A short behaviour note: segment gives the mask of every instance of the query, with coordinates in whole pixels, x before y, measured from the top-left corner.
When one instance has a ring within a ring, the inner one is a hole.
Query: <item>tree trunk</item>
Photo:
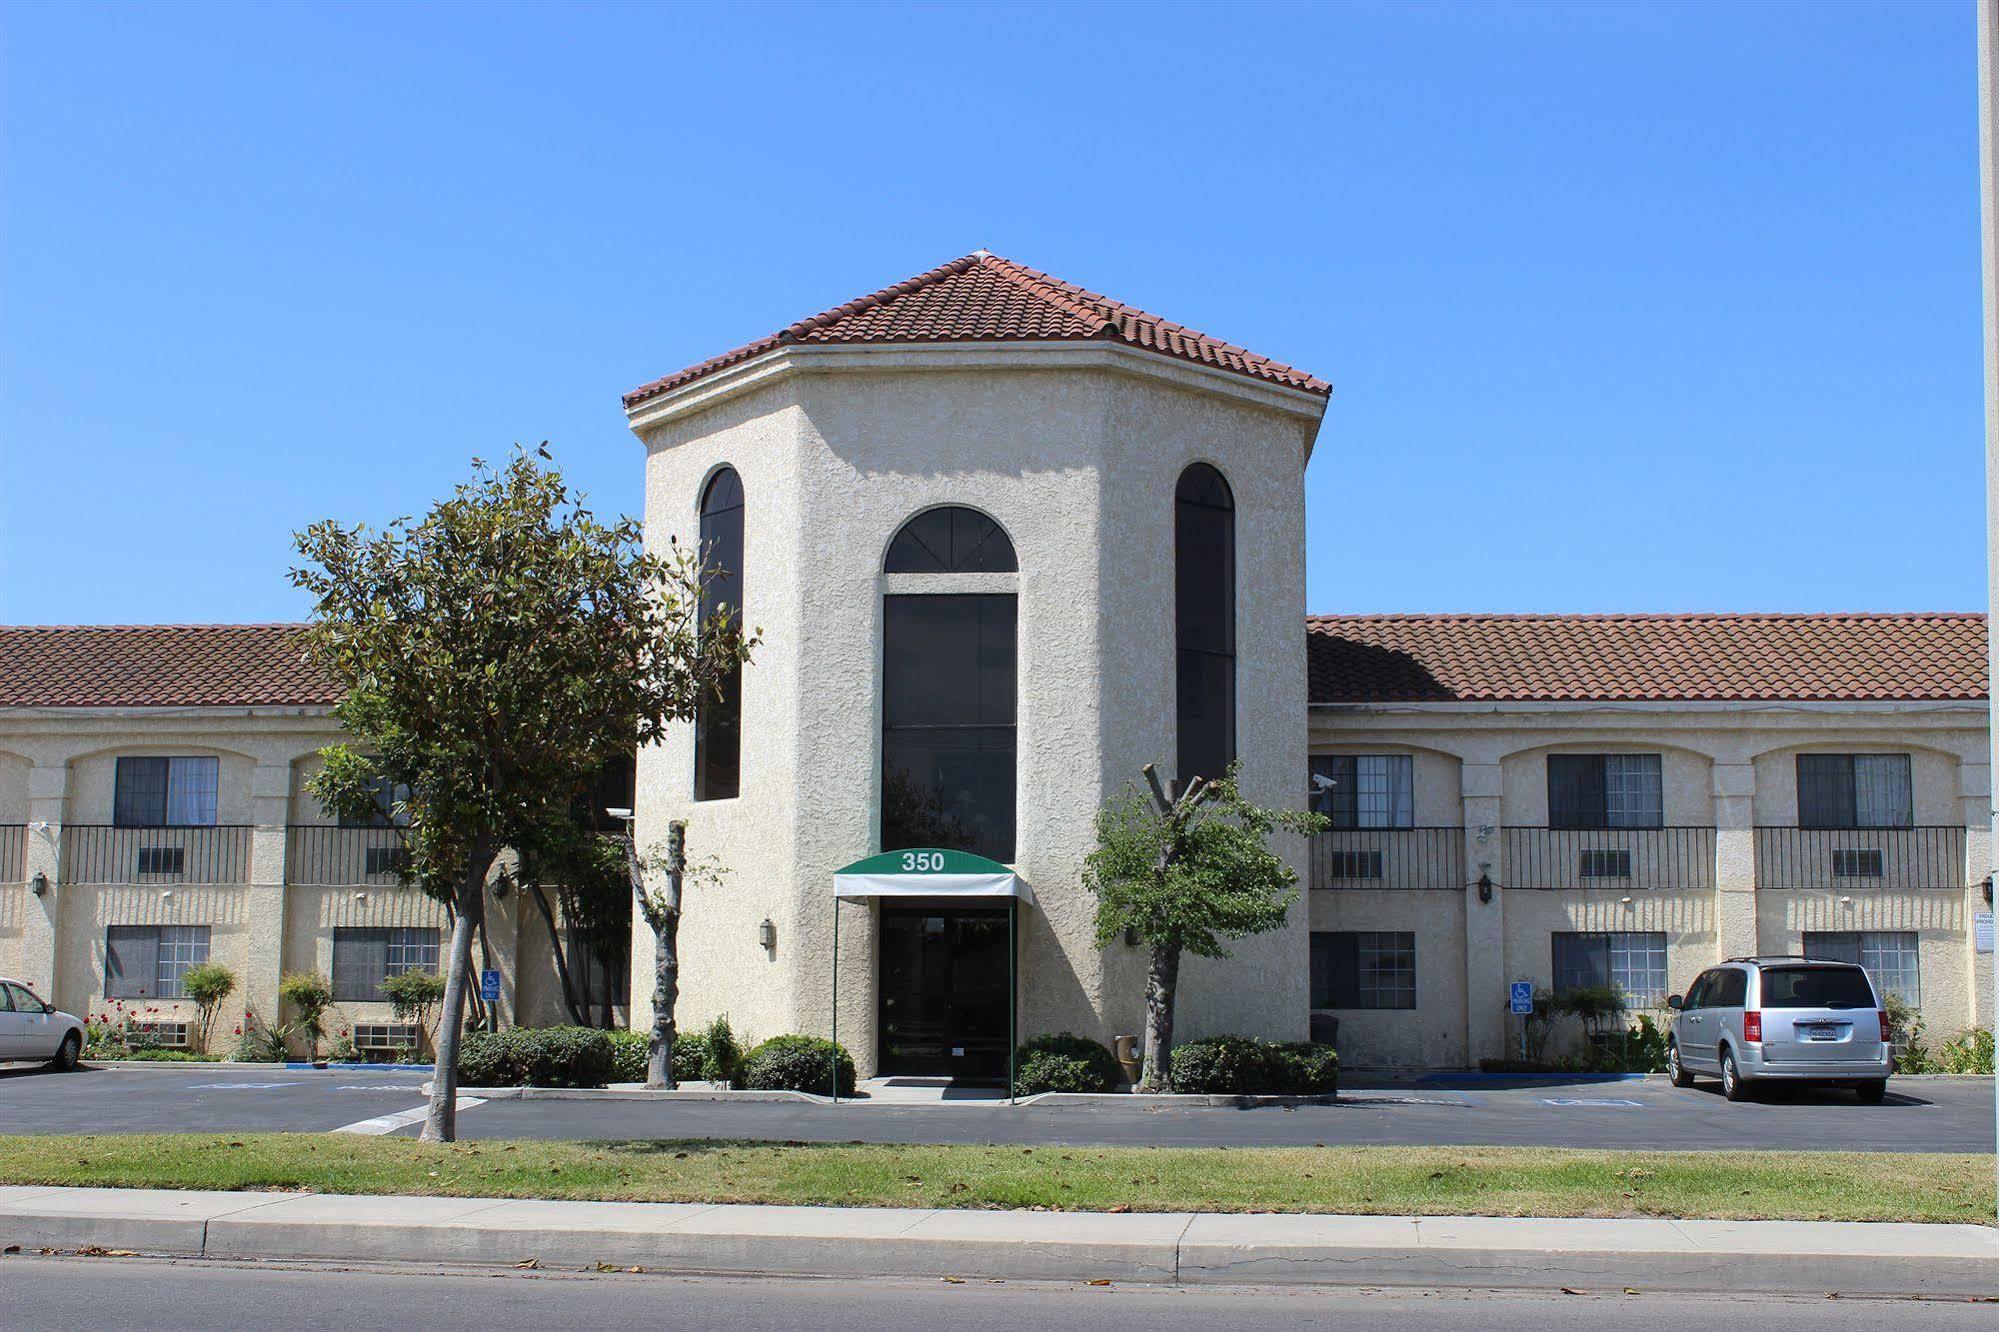
[[[542,915],[549,938],[553,958],[558,975],[564,1006],[572,1021],[579,1026],[592,1025],[579,1008],[574,993],[572,977],[567,961],[566,954],[554,914],[540,883],[534,882],[526,885]]]
[[[1174,1015],[1181,950],[1178,946],[1157,945],[1152,949],[1147,972],[1145,1001],[1144,1064],[1138,1090],[1149,1094],[1171,1091],[1170,1061],[1173,1042]]]
[[[685,824],[676,820],[669,825],[666,888],[655,919],[655,986],[653,994],[653,1026],[648,1052],[647,1087],[671,1090],[676,1085],[672,1069],[672,1046],[678,1033],[675,1014],[678,992],[677,939],[685,864]]]
[[[483,911],[485,881],[491,858],[477,848],[458,892],[444,996],[436,1041],[436,1064],[431,1098],[421,1140],[454,1142],[459,1053],[467,995],[473,937]]]

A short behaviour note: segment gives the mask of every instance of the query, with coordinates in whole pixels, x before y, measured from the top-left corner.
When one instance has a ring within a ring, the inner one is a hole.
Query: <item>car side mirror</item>
[[[1666,1001],[1666,1005],[1670,1010],[1678,1011],[1682,1009],[1684,1005],[1684,1000],[1682,996],[1678,995],[1670,995]]]

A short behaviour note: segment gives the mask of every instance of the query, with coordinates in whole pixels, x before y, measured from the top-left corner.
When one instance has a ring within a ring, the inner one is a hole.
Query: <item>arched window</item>
[[[1203,462],[1186,467],[1177,484],[1175,506],[1175,552],[1178,745],[1176,775],[1183,784],[1196,776],[1221,777],[1236,756],[1235,717],[1235,539],[1232,493],[1220,472]]]
[[[703,495],[700,513],[699,549],[704,568],[700,610],[703,621],[725,609],[740,617],[742,605],[744,537],[744,492],[739,476],[734,469],[725,466],[713,475]],[[740,793],[742,670],[737,664],[722,681],[716,694],[704,696],[697,707],[694,756],[694,795],[696,800],[732,799]]]
[[[1007,863],[1014,859],[1016,818],[1016,595],[1012,592],[889,594],[884,598],[881,849],[890,850],[932,846],[969,851]],[[889,547],[884,567],[888,573],[981,573],[1017,571],[1015,552],[1005,533],[987,516],[963,507],[925,511],[905,524]]]

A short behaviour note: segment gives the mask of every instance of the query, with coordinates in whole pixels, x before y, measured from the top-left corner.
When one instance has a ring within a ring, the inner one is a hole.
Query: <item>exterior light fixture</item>
[[[776,931],[773,921],[766,916],[758,926],[758,940],[761,947],[767,952],[773,952],[776,945]]]
[[[365,891],[357,891],[354,895],[354,900],[358,903],[366,904],[367,899],[367,895]]]
[[[1489,904],[1492,900],[1494,886],[1489,873],[1482,869],[1477,884],[1478,894],[1480,902]]]
[[[1994,902],[1994,878],[1993,874],[1988,874],[1982,882],[1982,892],[1985,903],[1990,907]]]
[[[49,889],[50,885],[47,873],[38,870],[29,883],[32,893],[36,896],[45,896]],[[1989,898],[1989,879],[1988,881],[1988,900]]]
[[[163,889],[160,895],[162,902],[171,902],[173,899],[173,891],[170,889]]]
[[[621,808],[611,807],[606,809],[606,814],[615,821],[627,823],[631,822],[633,818],[633,811],[628,808]]]
[[[1619,899],[1622,904],[1628,907],[1634,905],[1634,899],[1629,895],[1623,896]]]

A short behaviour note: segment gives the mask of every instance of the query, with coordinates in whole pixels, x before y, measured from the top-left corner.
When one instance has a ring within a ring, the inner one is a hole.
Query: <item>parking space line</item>
[[[362,1120],[330,1130],[335,1133],[349,1133],[365,1135],[384,1135],[424,1120],[430,1107],[424,1105],[401,1111]],[[484,1104],[484,1099],[460,1095],[456,1100],[456,1110],[462,1111]]]

